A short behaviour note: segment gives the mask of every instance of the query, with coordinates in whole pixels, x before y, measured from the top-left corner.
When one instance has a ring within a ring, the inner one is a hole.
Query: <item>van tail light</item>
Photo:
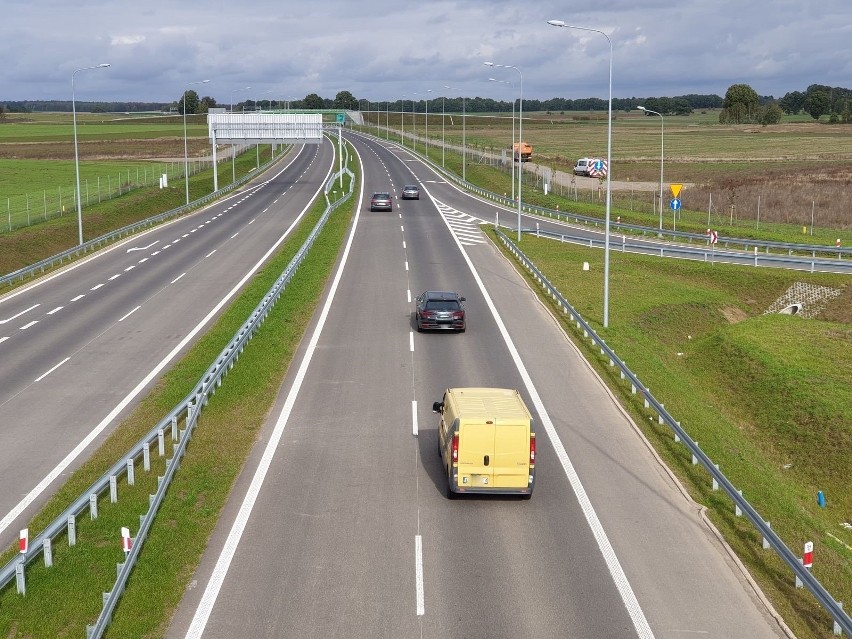
[[[529,461],[530,465],[535,465],[536,449],[536,443],[535,434],[531,434],[530,439],[530,456]]]
[[[458,458],[459,438],[458,434],[454,434],[452,441],[452,460],[454,463],[458,463]]]

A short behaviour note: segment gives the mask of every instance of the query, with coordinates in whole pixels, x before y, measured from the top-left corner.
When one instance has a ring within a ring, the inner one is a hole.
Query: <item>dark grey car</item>
[[[466,331],[466,313],[463,303],[466,299],[454,292],[444,291],[426,291],[416,298],[416,305],[415,314],[418,331],[429,330],[453,330],[461,332]]]
[[[393,208],[391,194],[384,192],[377,192],[372,195],[370,202],[370,211],[392,211]]]

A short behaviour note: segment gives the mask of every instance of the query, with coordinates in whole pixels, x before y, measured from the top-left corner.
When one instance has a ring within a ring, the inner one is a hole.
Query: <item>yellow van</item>
[[[433,412],[440,414],[438,434],[440,454],[448,477],[447,496],[452,499],[458,493],[520,494],[525,500],[530,497],[534,488],[536,444],[531,415],[517,390],[493,388],[455,388],[446,390],[442,401],[433,403]]]

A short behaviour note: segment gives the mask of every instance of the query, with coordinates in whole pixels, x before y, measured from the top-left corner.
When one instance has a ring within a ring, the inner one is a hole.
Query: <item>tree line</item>
[[[789,92],[779,99],[769,96],[761,96],[748,84],[734,84],[729,87],[724,97],[713,94],[690,94],[672,97],[612,98],[613,111],[634,112],[638,106],[666,115],[687,115],[696,110],[720,109],[719,122],[725,124],[772,124],[780,122],[784,114],[792,115],[805,113],[817,120],[827,114],[830,122],[852,122],[849,104],[852,90],[815,84],[802,91]],[[235,110],[311,109],[384,110],[395,112],[434,112],[507,113],[520,107],[520,100],[508,101],[482,97],[440,96],[427,100],[399,99],[392,101],[373,101],[366,98],[357,98],[349,91],[341,90],[332,98],[324,98],[314,92],[301,99],[288,102],[271,99],[257,100],[247,99],[233,105]],[[188,90],[172,103],[150,102],[104,102],[76,101],[77,110],[88,112],[127,112],[156,111],[195,114],[203,114],[221,105],[211,96],[200,97],[194,90]],[[530,112],[571,112],[608,111],[608,100],[590,97],[578,99],[554,98],[544,100],[523,99],[523,110]],[[0,118],[6,113],[27,113],[43,111],[63,112],[72,110],[72,101],[54,100],[43,101],[31,100],[0,103]]]

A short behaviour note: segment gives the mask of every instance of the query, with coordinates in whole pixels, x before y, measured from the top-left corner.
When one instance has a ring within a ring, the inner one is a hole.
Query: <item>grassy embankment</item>
[[[313,313],[336,259],[356,203],[355,198],[332,215],[301,269],[202,414],[188,451],[144,548],[142,556],[108,630],[107,637],[162,637],[172,613],[181,599],[236,478],[273,403],[301,337]],[[28,590],[26,598],[17,595],[13,586],[0,593],[0,632],[5,636],[50,637],[85,636],[85,624],[94,622],[102,606],[100,593],[109,589],[115,578],[115,564],[123,559],[116,531],[127,525],[135,535],[140,515],[147,510],[148,494],[156,491],[156,476],[163,473],[164,463],[153,454],[150,474],[137,469],[135,487],[120,481],[118,504],[109,504],[108,496],[99,504],[100,516],[93,522],[82,516],[78,522],[78,544],[70,549],[62,536],[54,544],[54,568],[48,569],[39,561],[27,570]],[[100,475],[186,394],[248,316],[306,238],[326,206],[321,196],[293,235],[214,326],[171,371],[165,375],[153,391],[84,466],[76,472],[29,526],[37,532]],[[9,550],[0,559],[6,561],[15,553]]]
[[[84,240],[89,240],[124,226],[186,204],[185,184],[182,179],[170,181],[168,189],[160,189],[156,186],[133,190],[120,196],[83,209],[83,222]],[[0,273],[8,273],[76,246],[78,239],[78,225],[75,211],[64,216],[16,230],[11,233],[0,233]],[[197,199],[213,192],[213,173],[211,168],[190,177],[190,201]],[[235,167],[237,180],[256,169],[257,155],[253,149],[237,157]],[[229,162],[219,166],[219,188],[231,184],[232,168]],[[270,159],[271,154],[269,146],[260,148],[260,163],[264,163]],[[30,161],[41,166],[51,163],[41,161]],[[0,229],[4,221],[0,213]]]

